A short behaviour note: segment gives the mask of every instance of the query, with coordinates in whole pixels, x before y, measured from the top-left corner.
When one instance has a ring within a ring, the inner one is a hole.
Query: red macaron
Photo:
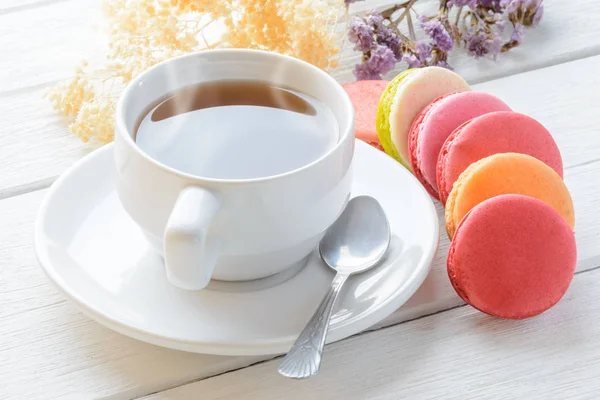
[[[384,151],[378,138],[376,127],[376,114],[380,98],[383,92],[389,83],[389,81],[379,80],[363,80],[344,84],[343,86],[353,105],[355,113],[355,137],[378,149]]]
[[[573,230],[557,211],[539,199],[521,195],[501,195],[489,199],[474,207],[459,223],[448,253],[447,268],[452,285],[463,300],[478,310],[491,315],[508,319],[522,319],[532,317],[549,309],[561,299],[573,278],[576,264],[576,245]]]
[[[532,156],[543,162],[556,171],[559,176],[563,177],[563,166],[560,151],[550,132],[540,123],[531,117],[515,112],[500,111],[488,113],[472,119],[466,122],[454,130],[444,143],[438,157],[436,176],[440,200],[445,204],[454,184],[464,170],[473,163],[489,156],[500,153],[520,153]]]

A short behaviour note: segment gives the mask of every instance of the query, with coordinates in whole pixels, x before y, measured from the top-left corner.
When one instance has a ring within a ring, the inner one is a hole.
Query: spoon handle
[[[316,375],[319,371],[322,354],[330,319],[335,302],[344,283],[345,283],[349,275],[337,273],[332,282],[327,293],[322,300],[319,306],[305,327],[288,353],[283,359],[278,370],[281,375],[292,378],[307,378]]]

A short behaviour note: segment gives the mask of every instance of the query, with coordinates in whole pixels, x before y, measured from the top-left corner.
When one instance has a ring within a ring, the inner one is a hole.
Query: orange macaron
[[[500,153],[482,159],[470,165],[459,177],[455,183],[446,203],[445,218],[448,237],[452,238],[461,219],[476,205],[492,197],[504,194],[519,194],[539,199],[550,205],[562,216],[572,229],[575,222],[573,203],[569,192],[560,175],[545,163],[531,156],[518,153]]]

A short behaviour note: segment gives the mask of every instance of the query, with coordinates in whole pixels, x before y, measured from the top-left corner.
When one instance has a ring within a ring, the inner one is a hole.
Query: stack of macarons
[[[472,91],[464,79],[452,71],[437,66],[403,71],[391,81],[358,81],[345,87],[353,102],[356,112],[357,137],[383,150],[411,171],[431,195],[445,204],[446,235],[452,240],[447,261],[448,274],[454,288],[462,299],[483,312],[503,318],[520,319],[538,315],[554,305],[564,294],[573,276],[576,262],[576,250],[574,234],[574,211],[571,196],[563,181],[563,165],[559,149],[548,130],[533,118],[513,111],[507,104],[490,94]]]

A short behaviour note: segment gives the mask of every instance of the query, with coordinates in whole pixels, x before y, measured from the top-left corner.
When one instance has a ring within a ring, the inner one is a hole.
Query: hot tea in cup
[[[335,146],[339,137],[339,128],[334,115],[322,102],[306,94],[271,85],[267,82],[244,80],[222,80],[189,86],[175,92],[151,108],[141,121],[136,131],[136,144],[153,158],[173,168],[190,174],[220,179],[246,179],[275,175],[290,171],[313,162]]]

